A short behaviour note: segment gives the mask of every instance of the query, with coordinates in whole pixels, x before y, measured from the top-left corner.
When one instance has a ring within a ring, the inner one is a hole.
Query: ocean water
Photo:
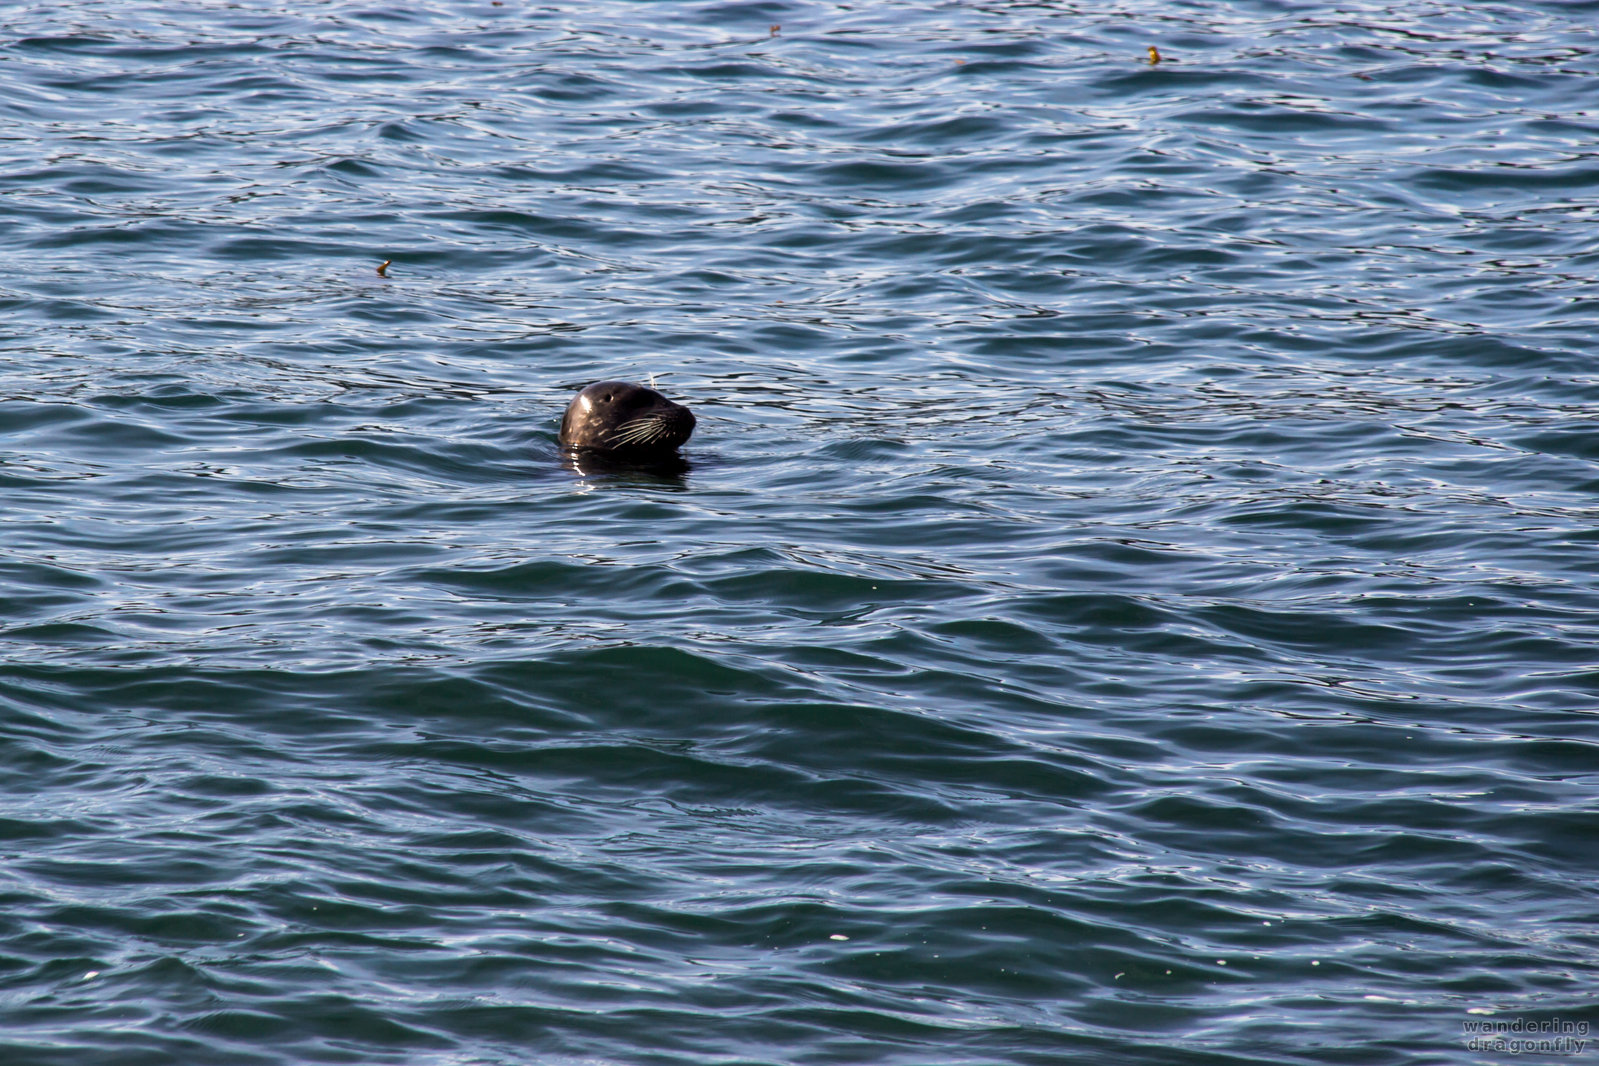
[[[0,10],[0,1061],[7,1066],[385,1064],[1413,1064],[1592,1060],[1599,1042],[1599,3],[1320,2],[428,3],[87,1]],[[557,450],[555,423],[574,390],[602,377],[651,381],[700,417],[680,474],[594,467]]]

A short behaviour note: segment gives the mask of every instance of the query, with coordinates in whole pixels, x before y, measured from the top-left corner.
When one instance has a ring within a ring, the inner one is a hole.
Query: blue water
[[[1599,367],[1599,7],[1592,3],[714,3],[96,3],[8,7],[0,49],[0,1063],[34,1064],[1153,1064],[1569,1062],[1599,1053]],[[682,474],[596,468],[556,449],[556,420],[574,390],[602,377],[650,381],[699,415]]]

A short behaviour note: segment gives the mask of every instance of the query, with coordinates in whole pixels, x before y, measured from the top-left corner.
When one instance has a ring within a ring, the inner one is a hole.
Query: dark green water
[[[1591,3],[684,3],[105,3],[7,7],[0,48],[0,1053],[3,1066],[389,1064],[1416,1064],[1593,1059],[1599,1029],[1599,366],[1599,7]],[[681,476],[585,468],[555,448],[560,408],[587,381],[648,378],[700,416]]]

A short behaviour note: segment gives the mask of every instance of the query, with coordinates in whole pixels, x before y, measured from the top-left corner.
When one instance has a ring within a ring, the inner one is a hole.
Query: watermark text
[[[1576,1021],[1558,1018],[1538,1019],[1516,1017],[1505,1019],[1467,1019],[1462,1023],[1468,1051],[1509,1054],[1580,1055],[1595,1044],[1590,1038],[1590,1023],[1585,1020]]]

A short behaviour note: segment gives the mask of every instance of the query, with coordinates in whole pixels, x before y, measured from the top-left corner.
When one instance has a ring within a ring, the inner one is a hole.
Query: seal
[[[693,413],[687,408],[640,384],[616,381],[601,381],[583,388],[567,407],[560,426],[559,443],[563,448],[578,452],[598,453],[629,461],[656,461],[674,456],[676,449],[688,440],[696,423]]]

